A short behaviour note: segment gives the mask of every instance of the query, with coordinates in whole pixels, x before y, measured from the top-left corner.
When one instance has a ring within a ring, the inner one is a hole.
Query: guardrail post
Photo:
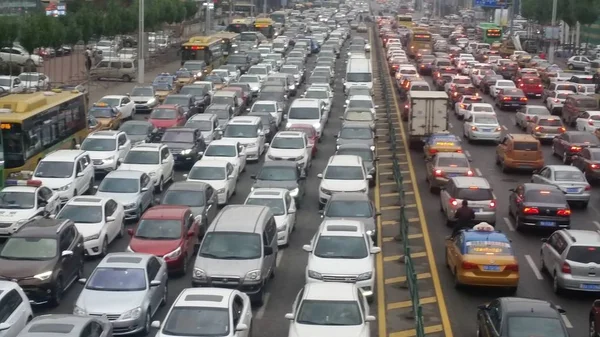
[[[424,337],[425,335],[424,327],[422,310],[422,306],[418,305],[417,309],[417,313],[415,317],[416,333],[416,337]]]

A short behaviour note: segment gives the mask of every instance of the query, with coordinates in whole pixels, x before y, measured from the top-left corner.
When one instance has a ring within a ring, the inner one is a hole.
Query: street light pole
[[[553,0],[552,7],[552,14],[551,25],[552,27],[550,31],[551,31],[551,39],[548,54],[548,59],[551,65],[552,64],[554,63],[554,42],[555,44],[554,37],[554,32],[556,24],[557,16],[557,0]]]
[[[144,18],[144,12],[145,0],[139,0],[138,29],[138,72],[137,81],[140,85],[144,83],[145,65],[145,49]]]
[[[263,0],[263,13],[265,16],[266,18],[267,10],[267,0]]]

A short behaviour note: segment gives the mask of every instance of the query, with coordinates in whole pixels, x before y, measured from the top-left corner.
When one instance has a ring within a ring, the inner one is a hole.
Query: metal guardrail
[[[411,252],[409,234],[409,222],[406,216],[405,207],[406,203],[403,177],[397,157],[398,146],[398,142],[396,138],[396,129],[392,122],[392,111],[390,103],[393,98],[388,96],[396,90],[393,87],[388,90],[388,81],[384,79],[388,76],[381,64],[378,68],[385,100],[386,116],[388,123],[388,133],[390,148],[392,155],[392,162],[393,178],[397,187],[400,209],[399,234],[396,238],[402,245],[403,255],[399,261],[404,265],[405,269],[406,280],[402,283],[402,287],[407,289],[412,303],[410,316],[414,319],[416,333],[416,337],[425,337],[422,308],[420,301],[417,276],[411,256]],[[376,35],[377,49],[378,55],[381,59],[383,47],[377,33]]]

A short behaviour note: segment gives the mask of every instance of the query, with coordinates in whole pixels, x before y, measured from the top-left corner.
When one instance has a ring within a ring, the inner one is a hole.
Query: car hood
[[[134,252],[152,254],[161,257],[168,253],[173,251],[178,248],[181,244],[182,239],[170,240],[162,240],[142,239],[136,238],[134,235],[131,239],[129,246]]]
[[[260,180],[256,180],[253,186],[253,188],[282,188],[290,190],[292,190],[298,187],[298,185],[296,181],[278,181]]]
[[[114,157],[115,153],[114,151],[88,151],[88,153],[91,159],[93,159],[102,160],[110,157]]]
[[[0,276],[4,278],[11,279],[19,279],[33,276],[53,269],[54,265],[54,259],[48,260],[34,261],[26,260],[12,260],[8,259],[0,258],[0,265],[3,267],[0,271]]]
[[[315,271],[321,274],[346,275],[358,275],[364,273],[373,271],[373,264],[369,254],[366,258],[360,259],[327,258],[322,258],[310,253],[308,260],[308,269]]]
[[[185,149],[189,149],[193,148],[193,144],[192,143],[174,142],[164,142],[162,143],[167,145],[169,149],[179,149],[183,150]]]
[[[156,171],[158,168],[158,164],[150,164],[146,165],[142,164],[121,164],[118,169],[119,170],[134,171],[140,171],[149,174]]]
[[[79,233],[81,233],[84,238],[93,235],[100,233],[103,226],[102,223],[77,223],[76,221],[75,225]]]
[[[337,144],[365,144],[369,146],[374,146],[374,140],[372,139],[356,139],[342,138],[338,138],[337,140]]]
[[[281,158],[295,158],[304,155],[305,151],[304,149],[285,149],[273,148],[269,148],[268,153],[268,155]]]
[[[342,191],[346,192],[357,191],[367,188],[367,184],[366,180],[343,180],[327,179],[323,179],[321,183],[321,188],[327,189],[333,191]]]
[[[212,131],[201,131],[201,136],[205,139],[209,138],[209,137],[214,134],[213,133]]]
[[[373,218],[353,217],[327,217],[323,220],[348,220],[361,221],[365,226],[366,230],[375,230],[376,224],[375,226],[375,221]]]
[[[133,100],[135,102],[146,102],[151,101],[149,100],[156,98],[153,96],[131,96],[131,100]]]
[[[75,305],[89,313],[102,314],[121,314],[127,311],[142,305],[143,301],[146,296],[147,291],[101,291],[86,289],[84,289],[80,294]]]
[[[37,209],[33,208],[28,209],[0,209],[0,223],[10,223],[15,222],[22,219],[28,219],[36,213]]]
[[[73,183],[73,181],[71,177],[63,178],[45,178],[35,177],[34,179],[42,182],[42,185],[52,189],[56,189],[61,188],[67,185],[68,184]]]
[[[369,336],[368,327],[364,326],[335,326],[311,325],[292,323],[289,333],[289,337],[302,337],[311,336],[320,337],[324,336],[331,337],[365,337]]]
[[[220,277],[224,276],[239,277],[243,279],[248,272],[254,270],[261,268],[261,259],[235,260],[217,259],[205,258],[198,255],[194,267],[204,270],[209,277]]]
[[[116,193],[106,192],[96,191],[95,196],[101,197],[112,198],[114,199],[123,205],[127,205],[128,204],[137,202],[138,197],[138,193]]]

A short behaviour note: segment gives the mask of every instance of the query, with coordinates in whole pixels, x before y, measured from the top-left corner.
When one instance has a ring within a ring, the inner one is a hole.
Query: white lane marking
[[[453,128],[453,124],[451,123],[448,124],[448,125],[451,130]]]
[[[503,130],[507,131],[509,129],[504,125],[501,126]]]
[[[564,323],[567,328],[572,329],[573,327],[573,326],[568,318],[566,314],[561,314],[562,319]]]
[[[478,176],[481,176],[479,177],[483,176],[481,170],[478,168],[475,169],[475,170]]]
[[[596,221],[593,221],[594,225],[600,230],[600,222]]]
[[[270,298],[270,294],[268,291],[264,296],[263,304],[257,312],[255,316],[253,317],[256,319],[261,319],[263,318]]]
[[[279,250],[276,258],[276,267],[279,267],[281,261],[284,253],[284,250]]]
[[[538,280],[543,280],[543,277],[540,272],[532,257],[529,255],[525,255],[525,259],[526,259],[534,274]]]
[[[464,150],[464,155],[465,153],[466,157],[470,158],[471,156],[469,151],[467,149],[465,152]]]
[[[508,217],[505,217],[503,218],[506,225],[509,229],[511,231],[515,231],[514,227],[511,221]]]
[[[510,117],[510,120],[513,125],[516,125],[516,118],[514,117]]]

